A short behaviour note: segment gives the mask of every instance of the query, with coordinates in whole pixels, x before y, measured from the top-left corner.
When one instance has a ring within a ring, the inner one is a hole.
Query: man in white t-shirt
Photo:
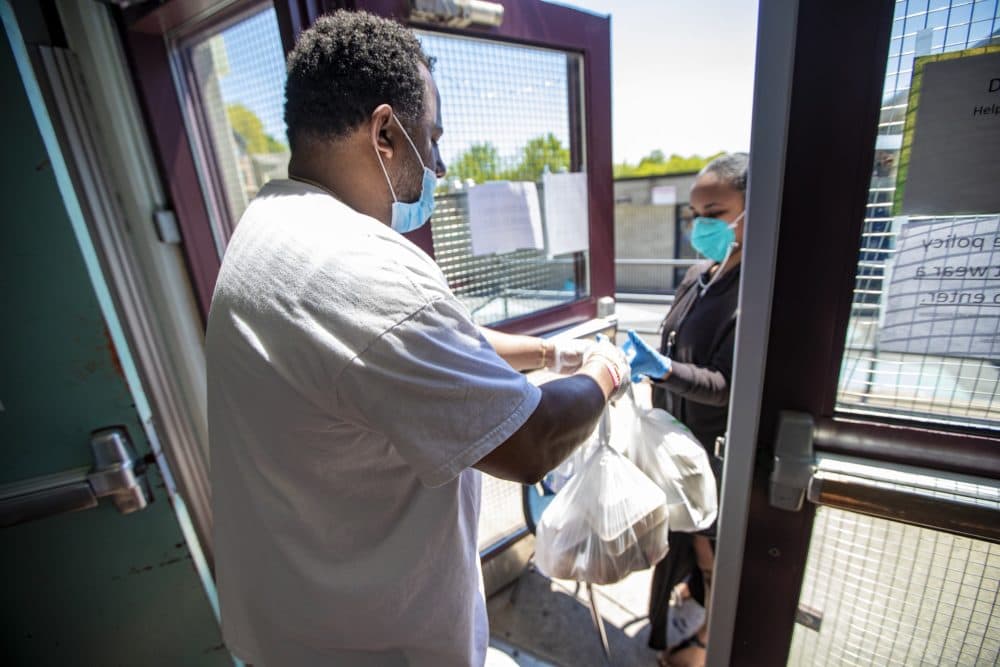
[[[268,183],[246,210],[228,246],[213,298],[207,335],[209,413],[216,567],[225,641],[234,654],[257,667],[337,665],[482,665],[489,637],[477,548],[480,472],[531,484],[563,460],[592,431],[606,401],[624,390],[630,371],[622,354],[608,342],[565,348],[534,337],[509,335],[478,328],[433,261],[400,234],[428,221],[435,180],[446,172],[436,145],[441,133],[439,98],[417,38],[399,24],[361,13],[337,12],[304,31],[289,58],[285,116],[292,153],[288,179]],[[534,388],[518,370],[558,364],[575,373]]]

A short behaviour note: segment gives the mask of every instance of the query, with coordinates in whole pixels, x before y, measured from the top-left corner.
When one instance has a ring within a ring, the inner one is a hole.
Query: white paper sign
[[[677,202],[677,197],[676,186],[670,185],[660,185],[651,188],[651,203],[654,205],[675,205]]]
[[[915,111],[915,121],[912,126],[912,144],[906,163],[901,212],[908,215],[994,214],[1000,212],[1000,179],[997,160],[1000,155],[1000,50],[996,52],[937,61],[931,56],[922,66],[919,85],[910,101]]]
[[[903,220],[897,240],[896,254],[888,276],[879,336],[879,351],[1000,360],[1000,216],[984,216],[956,219]]]
[[[472,187],[468,192],[469,221],[473,255],[510,252],[520,249],[540,249],[544,246],[540,207],[535,182],[492,181]]]
[[[589,250],[589,214],[587,180],[587,173],[547,173],[542,176],[545,219],[545,242],[546,252],[550,256]]]

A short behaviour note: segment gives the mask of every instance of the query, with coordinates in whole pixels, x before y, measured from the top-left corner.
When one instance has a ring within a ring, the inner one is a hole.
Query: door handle
[[[810,481],[815,470],[815,460],[813,448],[814,420],[810,414],[784,410],[779,413],[779,423],[774,448],[774,465],[770,478],[770,504],[774,507],[790,511],[799,511],[802,507]]]
[[[152,500],[151,489],[145,474],[145,460],[137,456],[125,428],[118,426],[92,432],[90,445],[95,465],[24,480],[0,486],[0,527],[6,527],[59,514],[97,507],[100,498],[110,498],[120,513],[127,514],[144,509]]]

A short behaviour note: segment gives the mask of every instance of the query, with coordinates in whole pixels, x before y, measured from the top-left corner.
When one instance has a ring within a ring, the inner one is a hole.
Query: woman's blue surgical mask
[[[697,252],[717,262],[722,262],[727,256],[735,239],[735,228],[745,213],[741,212],[739,216],[731,223],[716,218],[698,217],[694,219],[691,236],[691,245]]]
[[[436,173],[425,166],[418,151],[407,132],[393,112],[392,118],[396,121],[414,152],[423,169],[423,175],[421,195],[417,201],[410,203],[398,201],[380,154],[376,148],[376,154],[388,184],[393,200],[391,220],[391,228],[400,233],[408,233],[424,225],[430,218],[435,207],[434,192],[437,181]]]

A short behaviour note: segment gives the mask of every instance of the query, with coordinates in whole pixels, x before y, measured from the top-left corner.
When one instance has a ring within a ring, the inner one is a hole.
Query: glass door
[[[996,166],[976,171],[980,152],[996,157],[997,137],[989,88],[998,71],[998,2],[902,0],[851,7],[801,3],[794,12],[762,5],[741,320],[711,626],[710,664],[772,665],[913,664],[995,664],[1000,643],[997,602],[1000,510],[1000,393],[998,389],[998,277],[991,271],[1000,259]]]

